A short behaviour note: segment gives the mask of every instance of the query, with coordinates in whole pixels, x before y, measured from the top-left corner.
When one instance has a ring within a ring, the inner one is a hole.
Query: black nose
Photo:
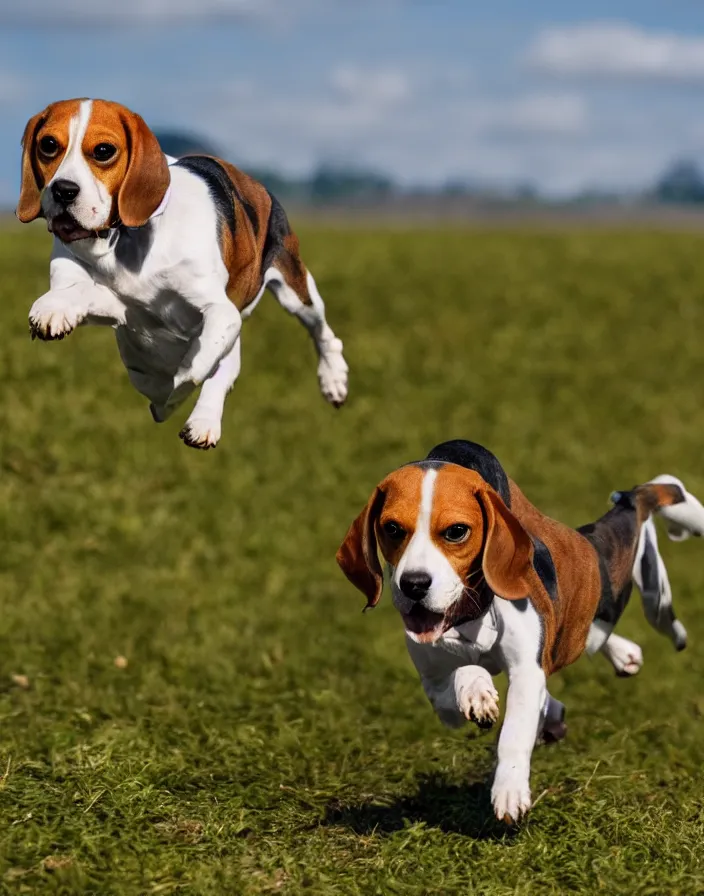
[[[51,186],[51,191],[55,200],[67,206],[76,199],[80,191],[79,185],[72,181],[64,179],[60,179],[53,182]]]
[[[424,598],[428,591],[432,583],[432,578],[428,573],[421,571],[410,571],[402,574],[400,580],[400,587],[403,594],[407,597],[413,600],[420,600]]]

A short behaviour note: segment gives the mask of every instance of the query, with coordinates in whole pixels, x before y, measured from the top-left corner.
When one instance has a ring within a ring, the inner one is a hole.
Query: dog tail
[[[674,476],[665,474],[628,492],[614,492],[611,497],[613,504],[631,506],[636,512],[639,525],[638,539],[632,572],[632,577],[641,594],[643,609],[648,622],[658,631],[670,638],[678,651],[684,649],[687,642],[686,629],[676,617],[673,609],[672,592],[665,564],[658,548],[657,533],[653,518],[655,514],[663,518],[670,540],[683,541],[691,535],[701,537],[704,532],[704,508],[697,498],[688,492],[682,482]]]
[[[704,536],[704,508],[697,498],[687,491],[682,481],[669,474],[664,474],[627,492],[614,492],[611,496],[612,503],[634,507],[638,514],[639,522],[643,522],[656,513],[664,519],[670,539],[676,541],[686,540],[691,535],[698,537]]]
[[[679,500],[671,501],[664,501],[657,506],[656,511],[665,521],[669,538],[674,541],[680,541],[685,540],[691,536],[700,537],[704,536],[704,507],[697,498],[687,491],[682,481],[669,474],[664,474],[657,477],[646,485],[656,489],[663,487],[673,489],[679,493]]]

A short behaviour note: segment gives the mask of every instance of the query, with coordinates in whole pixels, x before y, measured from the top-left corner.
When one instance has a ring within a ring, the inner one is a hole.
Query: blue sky
[[[88,95],[121,101],[142,114],[152,127],[178,126],[206,134],[238,165],[275,166],[293,174],[305,173],[322,160],[380,168],[403,182],[439,183],[455,178],[505,183],[530,181],[557,195],[592,186],[637,188],[649,183],[671,159],[684,155],[704,159],[704,4],[699,0],[623,0],[529,4],[521,0],[476,3],[466,0],[181,0],[0,0],[0,204],[14,204],[17,192],[21,134],[26,120],[52,100]]]

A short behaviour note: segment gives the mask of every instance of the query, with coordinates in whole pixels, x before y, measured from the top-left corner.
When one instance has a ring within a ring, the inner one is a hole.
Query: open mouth
[[[48,230],[56,236],[63,242],[67,243],[83,239],[95,239],[98,235],[96,231],[87,230],[79,225],[69,212],[65,211],[47,222]]]
[[[491,602],[491,595],[484,599],[474,590],[466,588],[460,597],[442,613],[435,612],[427,609],[420,604],[415,604],[409,613],[401,613],[406,630],[414,635],[416,640],[421,643],[431,643],[438,640],[447,631],[457,625],[477,619],[485,612]]]
[[[443,633],[445,629],[445,614],[434,612],[416,604],[409,613],[403,613],[402,616],[406,630],[414,635],[419,642],[425,643],[437,640]]]

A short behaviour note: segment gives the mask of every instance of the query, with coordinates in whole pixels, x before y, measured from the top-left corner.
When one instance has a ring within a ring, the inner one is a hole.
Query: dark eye
[[[389,521],[384,523],[382,527],[386,535],[393,540],[400,540],[406,535],[405,531],[396,521]]]
[[[442,533],[445,540],[451,543],[460,543],[466,540],[470,531],[470,527],[467,525],[458,523],[450,526]]]
[[[110,160],[116,153],[117,149],[114,145],[107,143],[101,143],[96,145],[93,151],[93,158],[99,162],[105,162]]]
[[[41,152],[45,157],[52,158],[58,153],[59,145],[55,138],[47,135],[41,138],[39,142],[39,148]]]

